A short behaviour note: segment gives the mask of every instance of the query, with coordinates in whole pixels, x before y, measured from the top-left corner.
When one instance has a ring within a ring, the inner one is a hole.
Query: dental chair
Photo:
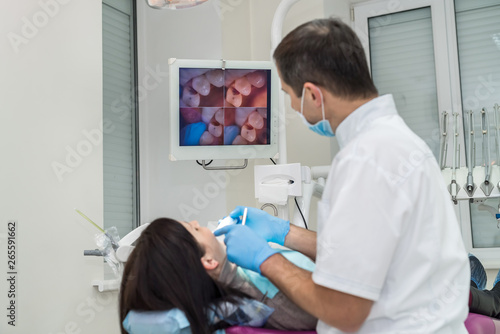
[[[312,196],[321,196],[324,180],[321,178],[326,178],[328,169],[322,167],[313,169],[300,174],[309,176],[298,181],[303,183],[303,193],[298,197],[300,205],[302,209],[302,214],[307,218],[309,214],[310,204]],[[465,326],[469,334],[500,334],[500,319],[493,318],[475,313],[469,313],[465,321]],[[137,228],[121,239],[119,243],[120,247],[116,251],[116,256],[119,261],[126,262],[130,254],[133,249],[133,245],[142,232],[149,224],[144,224]],[[316,334],[316,331],[286,331],[261,328],[238,326],[234,326],[225,330],[227,334]],[[293,219],[296,224],[300,226],[300,221],[303,219],[297,215],[295,210]]]
[[[276,330],[261,328],[256,328],[239,326],[236,326],[225,329],[226,334],[316,334],[316,331],[290,331]]]
[[[475,313],[469,313],[465,321],[465,326],[469,334],[500,334],[500,319],[493,318]],[[227,334],[316,334],[316,331],[286,331],[252,327],[234,326],[225,330]],[[132,245],[146,227],[149,224],[145,224],[134,230],[122,239],[120,241],[120,246],[115,253],[119,261],[125,262],[133,249]]]
[[[500,319],[493,318],[486,316],[478,314],[473,313],[469,313],[469,314],[465,322],[465,325],[469,333],[470,334],[500,334]]]
[[[465,322],[465,326],[469,334],[500,334],[500,319],[493,318],[486,316],[478,314],[473,313],[469,313],[469,314]],[[225,330],[227,334],[316,334],[316,331],[287,331],[275,330],[260,328],[245,327],[239,326],[235,326],[229,328]]]
[[[465,326],[469,334],[500,334],[500,319],[493,318],[475,313],[469,313],[467,318],[465,321]],[[225,330],[227,334],[316,334],[316,331],[286,331],[252,327],[234,326]],[[128,256],[133,249],[133,243],[148,224],[145,224],[131,232],[130,234],[123,238],[120,242],[120,246],[116,252],[117,258],[121,261],[126,262]]]

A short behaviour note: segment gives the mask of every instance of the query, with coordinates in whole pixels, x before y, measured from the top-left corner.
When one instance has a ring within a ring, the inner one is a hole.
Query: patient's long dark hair
[[[166,310],[177,308],[183,311],[190,323],[192,334],[208,334],[221,327],[228,327],[223,324],[211,325],[207,319],[207,309],[220,301],[236,302],[235,297],[241,297],[245,296],[240,292],[220,284],[210,277],[201,263],[201,258],[205,252],[195,239],[185,227],[177,221],[166,218],[159,218],[152,222],[142,233],[124,268],[119,297],[121,330],[123,334],[127,333],[123,327],[122,323],[130,310]]]

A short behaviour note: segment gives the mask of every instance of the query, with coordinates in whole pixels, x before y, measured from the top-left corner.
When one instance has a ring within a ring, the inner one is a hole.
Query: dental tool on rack
[[[475,116],[473,110],[466,111],[462,114],[452,111],[446,116],[446,112],[442,112],[440,132],[441,136],[439,156],[441,171],[448,188],[452,201],[456,204],[463,199],[476,204],[492,198],[500,198],[500,105],[496,103],[493,107],[493,117],[487,107],[478,109]],[[481,132],[481,150],[476,150],[476,130]],[[466,145],[465,151],[460,148],[461,137],[460,133],[463,128]],[[465,158],[466,162],[461,168],[461,162]],[[495,149],[491,142],[495,138]],[[478,160],[478,164],[475,153],[479,153]],[[481,180],[476,185],[475,180]],[[480,116],[480,120],[473,118]],[[475,124],[478,120],[480,124]],[[448,138],[453,135],[453,139]],[[465,122],[459,125],[461,121]]]
[[[496,161],[497,165],[500,165],[500,126],[498,113],[500,110],[499,104],[495,104],[494,107],[495,130],[496,146]],[[500,180],[497,186],[498,188],[499,190],[500,188]]]
[[[467,181],[465,185],[465,189],[470,198],[472,197],[477,187],[474,183],[473,176],[473,171],[475,159],[475,148],[474,127],[474,123],[473,112],[471,109],[468,114],[469,114],[468,130],[469,134],[469,151],[467,157],[467,162],[468,170]]]
[[[500,165],[500,131],[498,113],[499,109],[499,105],[495,103],[494,110],[495,132],[496,153],[497,157],[495,158],[497,159],[496,161],[497,165]]]
[[[460,187],[456,181],[456,171],[459,165],[459,161],[458,161],[460,154],[459,150],[458,137],[458,118],[459,114],[455,112],[453,114],[453,145],[452,168],[452,173],[451,182],[448,189],[452,197],[452,201],[457,205],[457,195],[460,190]]]
[[[491,170],[490,145],[490,136],[488,130],[489,123],[487,112],[484,107],[481,111],[481,117],[482,139],[483,139],[482,146],[482,150],[485,172],[485,178],[484,182],[480,186],[482,190],[486,196],[490,196],[491,193],[494,187],[490,182]]]
[[[441,140],[440,161],[440,166],[441,170],[445,168],[446,163],[447,147],[448,149],[447,138],[447,131],[448,113],[444,110],[442,114],[443,115],[442,126],[443,129],[442,134]]]

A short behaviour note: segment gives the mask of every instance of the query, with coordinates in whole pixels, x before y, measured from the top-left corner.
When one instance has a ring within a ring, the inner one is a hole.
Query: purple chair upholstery
[[[465,322],[465,325],[469,333],[470,334],[500,334],[500,320],[495,318],[473,313],[469,313],[469,314]]]
[[[465,322],[465,326],[470,334],[500,334],[500,319],[492,318],[487,316],[471,313],[470,312]],[[235,326],[229,328],[225,330],[227,334],[316,334],[316,331],[285,331],[268,329],[260,328],[256,328],[239,326]]]
[[[316,334],[316,331],[286,331],[269,329],[239,326],[235,326],[225,329],[226,333],[227,334]]]

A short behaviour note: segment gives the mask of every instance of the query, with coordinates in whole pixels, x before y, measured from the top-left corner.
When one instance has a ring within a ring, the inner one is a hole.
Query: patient
[[[272,329],[293,330],[315,330],[317,319],[302,310],[280,292],[265,278],[255,273],[247,271],[227,261],[224,245],[217,240],[208,228],[199,226],[198,222],[185,223],[166,218],[159,218],[154,221],[143,231],[125,266],[120,291],[120,312],[121,330],[123,334],[127,333],[123,326],[123,322],[130,310],[143,311],[152,311],[178,309],[184,312],[190,324],[192,334],[207,334],[221,328],[230,327],[226,322],[209,323],[207,309],[221,302],[238,303],[239,298],[250,297],[275,309],[263,327]],[[311,261],[304,257],[301,261]]]
[[[500,270],[497,276],[491,290],[485,290],[486,284],[487,276],[483,266],[479,260],[473,255],[469,253],[469,261],[471,269],[471,273],[469,307],[470,312],[481,314],[500,319]]]

